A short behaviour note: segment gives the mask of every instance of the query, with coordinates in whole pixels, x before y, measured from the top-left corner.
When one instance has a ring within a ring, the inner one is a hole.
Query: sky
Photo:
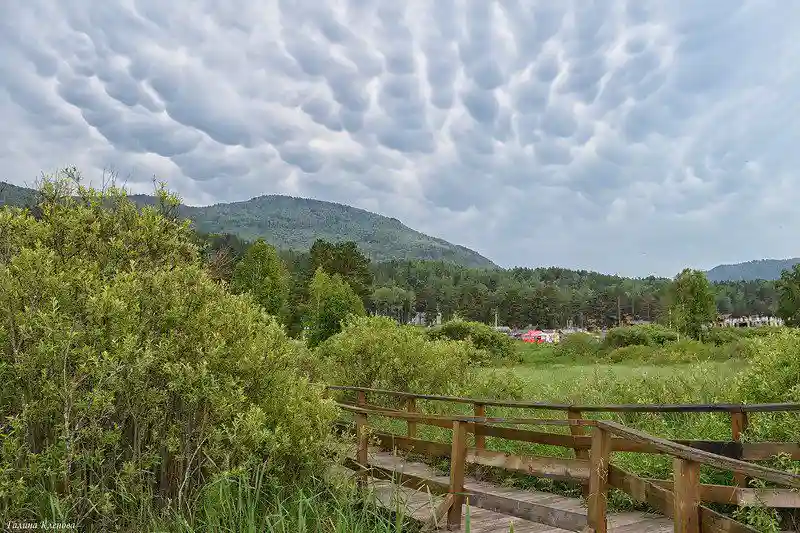
[[[225,0],[75,0],[63,1],[4,2],[0,19],[0,179],[21,185],[33,183],[39,174],[74,164],[95,184],[106,169],[116,172],[133,192],[152,192],[155,175],[192,206],[243,200],[266,194],[286,194],[348,204],[396,218],[415,229],[474,249],[502,266],[565,266],[633,276],[674,275],[685,267],[703,268],[752,259],[800,256],[800,148],[800,39],[800,2],[780,0]]]

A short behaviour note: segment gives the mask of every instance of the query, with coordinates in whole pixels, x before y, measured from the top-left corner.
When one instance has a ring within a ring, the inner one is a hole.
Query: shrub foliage
[[[319,469],[335,409],[296,367],[306,348],[288,339],[279,324],[248,296],[231,295],[202,269],[188,226],[165,217],[156,206],[138,210],[121,191],[112,188],[102,192],[72,186],[65,180],[46,181],[36,218],[24,210],[0,209],[0,392],[2,447],[0,458],[0,515],[17,519],[36,519],[43,508],[62,508],[70,520],[102,530],[130,529],[150,509],[189,505],[205,482],[232,469],[267,460],[272,477],[289,478]],[[158,195],[165,206],[176,203],[162,189]]]
[[[435,340],[446,339],[460,341],[468,341],[484,352],[475,352],[475,355],[489,354],[496,362],[503,361],[510,361],[521,362],[521,357],[514,340],[505,334],[496,330],[485,324],[456,318],[445,323],[440,326],[430,329],[427,333],[430,339]],[[490,363],[490,359],[474,359],[472,362],[478,364]]]

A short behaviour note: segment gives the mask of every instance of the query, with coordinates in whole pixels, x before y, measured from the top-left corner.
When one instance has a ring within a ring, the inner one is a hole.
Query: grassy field
[[[724,403],[737,401],[736,374],[747,364],[739,359],[668,364],[616,363],[595,363],[591,361],[557,357],[550,346],[520,345],[524,353],[524,364],[504,367],[523,382],[523,400],[530,401],[581,404],[619,404]],[[610,419],[661,437],[689,439],[727,440],[731,438],[730,419],[727,414],[705,413],[587,413],[586,417]],[[634,453],[615,453],[614,463],[644,477],[668,478],[672,471],[671,459],[663,456]],[[487,448],[511,453],[573,457],[572,449],[487,438]],[[510,475],[495,471],[491,475],[505,477],[508,483],[534,485],[540,489],[576,495],[578,490],[559,483]],[[565,418],[564,412],[502,408],[487,408],[487,416]],[[427,412],[470,414],[471,406],[455,406],[438,402],[417,402],[418,409]],[[419,438],[449,442],[449,432],[445,429],[419,425],[418,430]],[[732,481],[730,474],[704,469],[702,475],[705,483],[727,484]],[[773,427],[781,418],[793,415],[754,415],[750,423],[757,431],[763,423]],[[377,426],[401,434],[405,433],[405,423],[401,421],[372,420]],[[567,433],[569,429],[550,426],[541,430]],[[618,505],[625,505],[626,501],[617,501]]]

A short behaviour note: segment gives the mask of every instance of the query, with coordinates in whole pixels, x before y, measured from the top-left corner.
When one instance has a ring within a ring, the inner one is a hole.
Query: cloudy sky
[[[279,193],[345,203],[398,218],[411,227],[475,249],[502,265],[560,265],[633,275],[673,275],[684,266],[703,267],[758,258],[800,256],[800,38],[800,0],[171,0],[4,1],[0,21],[0,179],[30,185],[40,172],[76,164],[89,178],[110,167],[126,177],[134,192],[150,192],[154,173],[193,206]]]

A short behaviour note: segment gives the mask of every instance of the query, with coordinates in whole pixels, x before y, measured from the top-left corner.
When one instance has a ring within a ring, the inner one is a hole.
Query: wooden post
[[[407,436],[410,438],[416,438],[417,434],[417,422],[408,419],[407,424]],[[414,397],[408,397],[406,400],[406,408],[407,412],[412,413],[416,413],[416,402]]]
[[[741,442],[741,436],[746,431],[749,422],[748,419],[747,412],[742,411],[740,412],[731,412],[731,424],[732,440],[736,442]],[[744,474],[734,473],[734,483],[740,487],[744,488],[747,487],[747,478]]]
[[[478,426],[482,427],[484,425],[476,423],[475,426],[475,449],[485,449],[485,435],[478,435]],[[486,417],[485,405],[478,403],[474,403],[474,417]]]
[[[584,426],[572,425],[570,427],[570,432],[573,437],[578,437],[587,435]],[[585,449],[580,449],[576,447],[574,450],[575,458],[587,460],[589,459],[589,451]],[[567,415],[569,420],[578,420],[582,419],[582,412],[580,411],[569,409]],[[584,496],[588,498],[589,496],[589,487],[583,484],[582,488]]]
[[[364,391],[358,391],[357,394],[357,400],[356,404],[363,407],[366,403],[366,392]]]
[[[362,468],[357,478],[359,485],[365,485],[367,479],[368,457],[368,448],[367,415],[363,413],[356,413],[357,452],[356,461]]]
[[[594,427],[592,434],[592,445],[590,455],[590,471],[588,505],[588,527],[595,533],[607,533],[607,505],[608,477],[611,448],[611,434],[601,427]]]
[[[673,460],[674,478],[674,533],[700,533],[700,463],[677,458]]]
[[[453,427],[449,492],[453,497],[453,502],[448,511],[447,520],[448,529],[457,529],[461,528],[462,508],[465,500],[464,491],[465,464],[467,447],[466,438],[466,423],[458,421],[453,421]]]

